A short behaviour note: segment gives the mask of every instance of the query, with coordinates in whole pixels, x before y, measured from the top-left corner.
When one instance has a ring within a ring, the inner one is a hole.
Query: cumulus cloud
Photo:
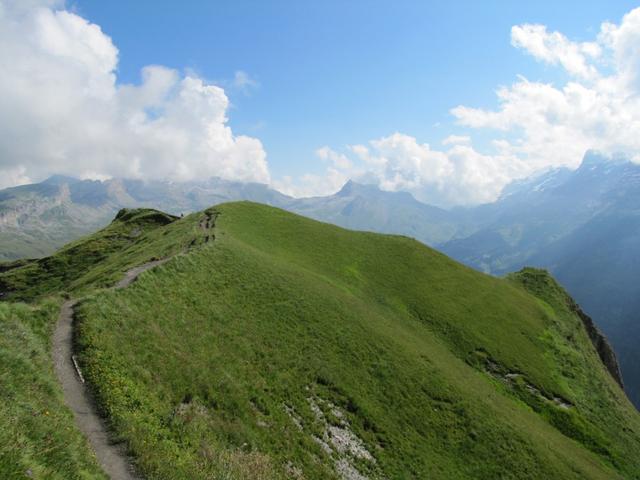
[[[286,175],[273,181],[272,186],[280,192],[297,198],[321,196],[337,192],[352,176],[340,170],[330,168],[322,174],[307,174],[297,177]]]
[[[315,152],[318,157],[330,163],[324,175],[305,175],[296,179],[288,177],[275,184],[282,192],[297,196],[312,196],[336,192],[349,178],[363,183],[374,184],[387,191],[408,191],[424,202],[446,207],[456,204],[471,204],[491,201],[499,194],[504,185],[527,169],[525,164],[511,154],[483,155],[470,146],[470,140],[464,137],[451,139],[448,149],[441,151],[420,143],[414,137],[399,133],[371,141],[366,145],[350,145],[345,153],[337,152],[325,146]]]
[[[29,183],[30,181],[29,177],[26,176],[26,171],[24,167],[14,167],[0,171],[0,189],[2,189],[18,185]]]
[[[364,168],[368,173],[364,178],[370,182],[373,178],[381,189],[392,191],[402,190],[411,192],[419,199],[428,203],[444,206],[487,202],[495,199],[506,182],[515,175],[519,174],[524,167],[517,158],[509,155],[484,155],[475,150],[465,139],[461,142],[452,142],[450,148],[443,150],[432,149],[428,144],[418,142],[416,138],[396,132],[391,136],[372,141],[368,146],[360,145],[351,148],[364,164]]]
[[[226,117],[229,101],[223,89],[195,76],[161,66],[148,66],[142,70],[140,84],[122,85],[117,80],[118,49],[100,27],[65,9],[62,3],[54,1],[0,0],[0,177],[4,185],[36,180],[53,172],[99,178],[113,176],[185,180],[211,176],[268,183],[270,179],[265,152],[259,139],[233,134]],[[247,88],[253,80],[240,71],[235,80]]]
[[[587,150],[594,149],[606,154],[622,153],[640,163],[640,7],[625,15],[619,24],[605,22],[591,41],[573,41],[560,32],[549,31],[546,26],[526,24],[514,26],[511,31],[511,44],[541,62],[560,68],[566,73],[566,80],[558,84],[533,81],[519,75],[513,85],[497,89],[498,108],[483,109],[460,105],[450,111],[460,126],[481,131],[489,146],[482,151],[475,149],[469,136],[451,135],[442,140],[442,149],[434,149],[410,136],[398,133],[360,145],[348,147],[349,154],[356,160],[349,168],[334,168],[330,175],[335,179],[339,174],[366,179],[388,190],[408,190],[424,201],[441,205],[480,203],[495,200],[505,185],[514,180],[544,169],[562,166],[573,168],[578,166]],[[322,183],[315,179],[316,186]]]
[[[232,84],[233,87],[241,91],[248,95],[251,90],[259,87],[259,83],[254,79],[247,73],[241,70],[235,72]]]
[[[333,167],[340,169],[347,170],[351,169],[353,165],[350,159],[344,154],[339,153],[334,151],[327,146],[325,146],[316,150],[316,156],[322,160],[326,162],[330,162]]]
[[[593,78],[597,76],[598,72],[595,66],[590,64],[590,60],[598,58],[601,54],[603,48],[596,42],[573,42],[560,32],[548,32],[546,26],[540,25],[526,24],[512,27],[511,36],[512,45],[525,50],[539,60],[554,65],[560,64],[571,74],[585,78]]]
[[[471,143],[471,137],[466,135],[460,136],[462,135],[450,135],[442,140],[442,145],[467,145]]]
[[[273,186],[283,193],[296,197],[311,197],[335,192],[341,187],[352,177],[359,175],[363,173],[354,168],[352,161],[344,154],[336,152],[327,146],[323,146],[315,151],[316,157],[322,161],[326,166],[326,170],[321,174],[305,174],[298,178],[294,178],[290,176],[285,176],[280,179],[274,180]]]
[[[570,77],[564,85],[556,86],[549,83],[533,82],[521,77],[511,86],[498,90],[499,107],[495,111],[459,106],[451,111],[461,125],[476,128],[488,128],[503,132],[509,139],[501,139],[502,150],[523,159],[533,168],[563,165],[576,168],[587,149],[594,149],[607,153],[621,152],[636,160],[640,151],[640,85],[638,76],[640,72],[640,9],[635,9],[624,16],[620,24],[604,23],[593,42],[574,42],[558,32],[548,32],[545,27],[538,25],[525,25],[512,28],[512,44],[548,64],[561,66]]]

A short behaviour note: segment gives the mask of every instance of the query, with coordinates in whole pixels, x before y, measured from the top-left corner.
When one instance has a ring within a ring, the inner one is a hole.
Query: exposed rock
[[[297,414],[293,408],[288,405],[284,404],[284,409],[287,414],[291,419],[296,427],[301,431],[303,430],[302,420],[298,414],[297,416]]]
[[[312,394],[307,399],[309,407],[315,418],[322,426],[322,435],[312,434],[311,439],[320,446],[327,456],[331,458],[334,464],[335,471],[342,480],[366,480],[370,478],[359,471],[355,464],[358,460],[368,462],[370,466],[375,468],[376,460],[367,448],[364,441],[353,431],[345,413],[340,407],[329,401]],[[305,431],[305,423],[293,407],[284,403],[283,408],[294,424],[301,431]],[[337,425],[331,423],[325,412],[330,416]],[[384,478],[378,473],[372,478]]]
[[[285,466],[285,470],[288,476],[288,478],[299,479],[303,479],[304,477],[302,470],[300,468],[293,464],[293,462],[289,461]]]
[[[342,459],[337,461],[335,465],[336,471],[343,480],[369,480],[367,476],[362,475],[350,462],[345,459]]]
[[[572,311],[576,313],[581,320],[602,362],[616,382],[624,389],[622,377],[616,356],[610,344],[604,335],[597,327],[593,321],[580,307],[575,301],[571,300],[569,305]]]
[[[568,400],[556,395],[550,396],[546,394],[539,388],[529,382],[526,376],[519,372],[510,371],[505,367],[488,356],[483,359],[486,372],[493,377],[503,382],[511,388],[518,388],[518,383],[525,388],[528,393],[537,398],[543,401],[549,402],[562,409],[570,409],[574,405]],[[478,351],[483,356],[487,354],[483,351]]]
[[[602,362],[617,383],[624,388],[621,374],[617,359],[613,350],[607,339],[596,326],[593,320],[588,316],[568,293],[551,275],[547,270],[537,268],[526,267],[509,276],[518,281],[532,294],[552,304],[559,301],[563,303],[568,309],[579,317]]]
[[[341,453],[348,453],[357,458],[361,458],[375,463],[375,460],[365,446],[361,439],[354,434],[348,427],[341,427],[333,425],[328,426],[328,432],[331,442],[336,450]]]

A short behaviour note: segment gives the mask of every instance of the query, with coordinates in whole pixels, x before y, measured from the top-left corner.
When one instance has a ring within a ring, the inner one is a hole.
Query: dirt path
[[[125,273],[125,275],[115,286],[116,289],[124,288],[128,286],[142,273],[161,264],[166,263],[167,259],[160,260],[156,260],[137,267],[133,268]]]
[[[139,478],[134,472],[131,464],[122,445],[112,444],[106,425],[98,413],[81,376],[76,369],[73,353],[73,312],[76,300],[68,300],[63,304],[58,322],[53,337],[53,344],[52,353],[55,371],[63,390],[65,402],[74,415],[76,423],[81,431],[88,439],[104,472],[113,480],[135,480]],[[116,284],[115,288],[124,288],[131,284],[141,273],[163,263],[168,260],[157,260],[129,270],[121,281]]]
[[[87,389],[81,374],[77,367],[73,353],[73,319],[76,300],[68,300],[63,304],[58,322],[53,337],[52,355],[55,372],[62,387],[65,402],[73,413],[77,424],[80,430],[88,439],[102,468],[109,478],[113,480],[137,480],[141,478],[135,474],[130,460],[127,456],[122,445],[111,443],[108,430],[102,418],[98,415],[94,402]],[[168,258],[149,262],[143,265],[130,269],[114,287],[118,289],[125,288],[135,281],[140,274],[150,269],[167,262]],[[217,214],[206,213],[199,223],[199,227],[205,232],[204,243],[216,239],[213,230]]]

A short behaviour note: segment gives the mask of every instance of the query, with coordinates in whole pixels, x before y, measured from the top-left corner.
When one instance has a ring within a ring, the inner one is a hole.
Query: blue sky
[[[38,181],[53,173],[96,179],[119,177],[187,181],[217,176],[235,181],[257,181],[294,196],[330,194],[350,178],[393,191],[406,190],[425,202],[446,206],[494,201],[508,182],[554,167],[577,168],[588,149],[606,154],[621,153],[640,163],[640,8],[628,1],[454,1],[440,2],[322,1],[187,2],[74,0],[0,0],[0,187]]]
[[[638,2],[625,1],[532,1],[437,1],[333,1],[311,2],[289,1],[214,1],[160,2],[148,0],[132,2],[78,0],[75,11],[101,26],[120,49],[119,81],[138,83],[142,66],[156,63],[178,69],[190,69],[208,80],[221,83],[231,81],[236,71],[244,71],[260,86],[247,92],[226,88],[234,107],[228,112],[233,131],[258,137],[264,144],[273,176],[297,175],[322,169],[313,151],[326,144],[338,149],[346,145],[365,142],[398,131],[417,137],[419,141],[435,144],[451,133],[464,134],[468,129],[456,126],[448,110],[460,104],[489,108],[496,104],[495,88],[512,83],[519,73],[532,80],[556,81],[564,75],[510,46],[510,27],[524,23],[541,23],[576,40],[591,38],[604,20],[617,21]]]

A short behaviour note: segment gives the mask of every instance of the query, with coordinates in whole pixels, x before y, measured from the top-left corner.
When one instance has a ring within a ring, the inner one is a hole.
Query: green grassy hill
[[[640,478],[640,417],[600,360],[569,297],[546,273],[528,269],[502,280],[478,273],[409,238],[349,231],[261,205],[243,202],[221,205],[206,213],[216,218],[213,233],[200,228],[205,213],[177,219],[148,211],[124,212],[110,227],[42,261],[0,267],[0,289],[9,301],[28,301],[32,306],[11,305],[17,309],[39,308],[66,294],[84,298],[77,309],[79,359],[100,406],[118,437],[125,440],[139,467],[149,479],[244,478],[368,479],[425,478],[601,479]],[[172,260],[144,274],[130,287],[120,290],[104,290],[132,266],[173,255]],[[28,398],[29,393],[13,370],[8,372],[15,398]],[[14,414],[16,424],[30,420],[0,408],[0,420]],[[53,385],[49,401],[60,404]],[[38,453],[41,436],[30,440]],[[6,441],[0,452],[3,459],[8,455]]]

